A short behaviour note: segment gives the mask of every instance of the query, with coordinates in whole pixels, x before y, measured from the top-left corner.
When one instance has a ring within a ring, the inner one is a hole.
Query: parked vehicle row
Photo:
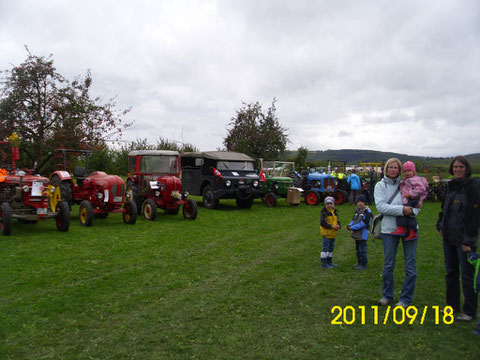
[[[285,198],[293,205],[299,205],[290,195],[295,186],[301,185],[307,205],[316,205],[326,196],[333,195],[341,199],[346,198],[342,191],[336,192],[333,176],[312,172],[299,177],[292,162],[272,161],[261,162],[261,169],[257,169],[255,159],[241,153],[221,151],[180,153],[176,151],[156,150],[145,150],[131,151],[128,155],[128,177],[126,183],[120,176],[89,170],[89,161],[92,151],[84,150],[58,149],[62,162],[56,165],[56,169],[48,178],[33,174],[32,170],[16,170],[15,163],[19,158],[18,147],[8,142],[0,142],[1,147],[11,145],[11,162],[0,163],[0,230],[4,236],[12,234],[12,220],[17,219],[24,222],[35,222],[55,217],[58,231],[69,231],[71,205],[79,205],[79,222],[84,226],[93,226],[93,218],[106,218],[111,213],[121,213],[125,224],[135,225],[139,212],[148,220],[155,220],[158,208],[167,214],[176,215],[182,207],[183,218],[195,221],[198,211],[197,204],[189,195],[201,196],[203,206],[208,209],[217,209],[221,199],[235,199],[238,208],[250,209],[255,199],[260,199],[269,207],[276,206],[278,198]],[[84,166],[75,166],[72,173],[68,167],[67,158],[68,153],[83,158]]]

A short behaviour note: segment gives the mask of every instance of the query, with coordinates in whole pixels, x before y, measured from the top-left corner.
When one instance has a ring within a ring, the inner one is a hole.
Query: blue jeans
[[[384,266],[382,275],[383,281],[382,291],[383,297],[390,301],[393,301],[394,295],[394,271],[397,251],[399,242],[401,241],[402,237],[388,234],[382,234],[384,253]],[[417,274],[416,263],[416,251],[418,239],[414,240],[402,241],[403,247],[405,270],[405,277],[399,301],[409,305],[412,302],[414,294]]]
[[[331,257],[334,250],[335,239],[330,239],[323,237],[322,258],[323,257]]]
[[[462,250],[461,246],[452,245],[444,240],[443,245],[444,249],[446,276],[446,303],[457,311],[461,311],[460,302],[460,272],[461,270],[462,287],[464,298],[464,302],[462,311],[466,314],[475,317],[477,309],[478,296],[474,292],[474,276],[475,268],[468,262],[466,254]],[[475,252],[476,248],[471,249]]]
[[[367,240],[355,240],[356,251],[357,261],[358,265],[363,266],[367,266],[368,261],[367,252]]]

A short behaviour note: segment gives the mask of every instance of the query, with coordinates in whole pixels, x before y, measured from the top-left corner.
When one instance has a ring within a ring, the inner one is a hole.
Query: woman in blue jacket
[[[402,205],[401,196],[399,189],[402,165],[399,159],[395,158],[390,158],[385,165],[385,173],[383,179],[376,184],[374,192],[375,203],[378,211],[383,215],[381,230],[384,253],[384,266],[382,274],[383,283],[382,288],[382,298],[377,302],[381,305],[387,305],[393,302],[394,294],[394,272],[396,256],[399,243],[401,242],[403,246],[405,274],[404,282],[397,306],[407,307],[411,304],[414,294],[417,275],[416,260],[416,252],[418,239],[405,241],[402,236],[390,234],[397,229],[396,222],[396,217],[404,215],[408,216],[413,214],[418,215],[420,209]]]

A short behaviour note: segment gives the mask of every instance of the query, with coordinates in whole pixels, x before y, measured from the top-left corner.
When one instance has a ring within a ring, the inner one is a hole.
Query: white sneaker
[[[382,297],[378,302],[378,304],[382,306],[386,306],[390,304],[390,301],[387,299]]]
[[[399,306],[405,309],[409,306],[409,305],[405,303],[400,301],[401,302],[399,302],[394,306],[398,307]]]
[[[473,320],[473,316],[468,315],[464,313],[461,314],[455,318],[456,321],[463,322],[469,322]]]

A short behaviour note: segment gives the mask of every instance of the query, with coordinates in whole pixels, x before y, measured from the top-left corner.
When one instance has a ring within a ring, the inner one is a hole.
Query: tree
[[[270,108],[268,109],[266,114],[262,111],[262,107],[259,102],[247,104],[243,102],[243,107],[237,111],[236,117],[232,118],[230,124],[232,126],[228,131],[227,135],[224,139],[224,145],[228,151],[234,151],[244,153],[255,158],[260,158],[272,160],[277,159],[285,152],[288,139],[286,133],[286,129],[281,126],[276,116],[275,98]]]
[[[308,149],[305,147],[302,146],[297,149],[298,153],[295,159],[295,164],[297,168],[297,170],[301,171],[303,169],[307,169],[307,164],[306,160],[308,155]]]
[[[93,79],[91,73],[88,69],[84,78],[77,77],[71,82],[58,73],[53,65],[52,54],[48,58],[32,55],[26,47],[28,54],[26,61],[10,70],[3,71],[4,75],[0,82],[2,86],[0,90],[0,137],[4,138],[14,131],[20,136],[21,140],[20,150],[22,155],[21,159],[23,166],[34,168],[40,172],[47,164],[57,148],[92,149],[98,146],[103,148],[105,139],[117,138],[121,135],[122,131],[133,124],[122,124],[122,117],[128,113],[130,109],[120,111],[116,109],[115,97],[103,104],[101,97],[91,98],[90,91]]]

